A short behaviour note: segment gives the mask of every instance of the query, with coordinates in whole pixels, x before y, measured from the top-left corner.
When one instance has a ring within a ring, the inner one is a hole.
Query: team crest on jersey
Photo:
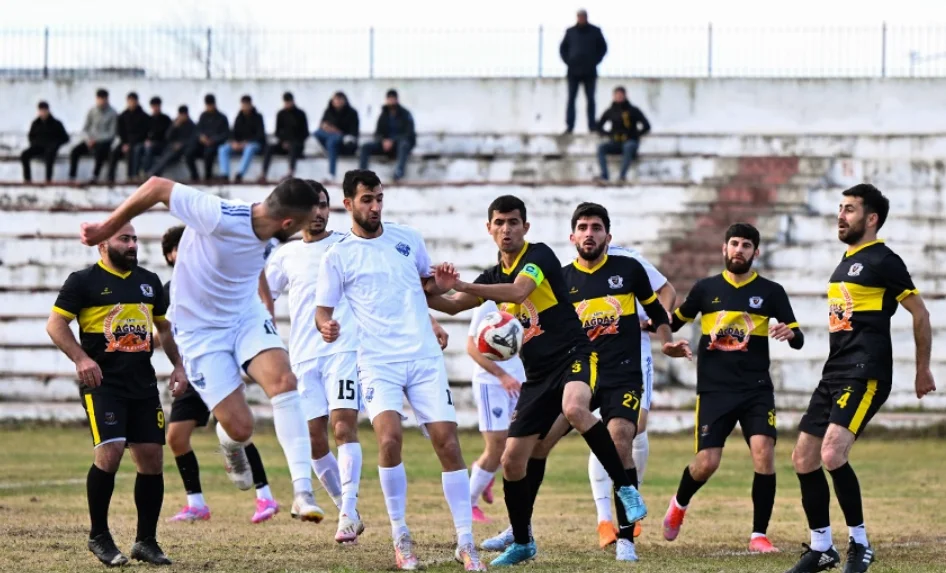
[[[608,281],[609,287],[612,289],[620,289],[623,285],[623,277],[619,275],[616,275],[609,278]]]
[[[398,252],[404,256],[409,256],[411,250],[410,246],[400,241],[395,247]]]
[[[115,425],[118,423],[116,415],[112,412],[105,412],[104,417],[103,415],[103,420],[106,425]]]
[[[365,393],[365,401],[370,403],[373,399],[374,391],[374,387],[368,387]]]
[[[503,409],[499,407],[493,407],[491,411],[494,416],[494,417],[499,418],[502,414],[503,413]]]
[[[737,351],[747,352],[752,330],[753,331],[756,325],[749,313],[738,313],[734,318],[725,312],[719,312],[716,321],[710,332],[710,341],[706,350],[718,350],[726,352]]]
[[[201,389],[205,388],[205,379],[202,374],[198,373],[195,377],[189,380],[189,383],[197,388]]]
[[[141,284],[140,287],[142,294],[146,297],[153,297],[154,295],[153,289],[151,285],[147,284]]]
[[[763,297],[754,296],[749,299],[749,306],[754,309],[760,309],[763,303]]]
[[[859,276],[863,269],[863,265],[860,263],[853,263],[847,272],[848,276],[855,277]]]
[[[700,433],[701,437],[705,437],[709,435],[710,426],[708,425],[704,425],[701,427],[701,431]]]

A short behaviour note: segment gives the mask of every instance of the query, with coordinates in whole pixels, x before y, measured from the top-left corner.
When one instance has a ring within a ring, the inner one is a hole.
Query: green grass
[[[520,571],[623,571],[630,568],[643,572],[783,572],[791,566],[808,536],[796,480],[790,466],[791,437],[782,437],[777,452],[779,491],[769,537],[784,551],[775,557],[744,554],[751,527],[751,462],[741,437],[732,436],[719,472],[695,499],[680,538],[672,544],[662,540],[659,522],[693,449],[691,436],[651,436],[651,457],[643,490],[651,512],[637,546],[642,561],[635,565],[614,563],[613,549],[597,549],[594,510],[587,478],[587,448],[582,440],[570,435],[552,455],[534,518],[539,558]],[[288,517],[291,487],[283,457],[271,429],[261,429],[256,437],[276,498],[287,506],[269,523],[252,526],[253,493],[235,490],[224,475],[213,432],[203,429],[195,437],[205,496],[213,511],[213,520],[196,524],[169,524],[162,522],[184,503],[183,491],[173,459],[166,460],[166,495],[159,540],[175,562],[174,572],[247,572],[380,571],[393,569],[390,531],[377,478],[375,437],[367,427],[362,432],[365,450],[360,509],[368,528],[358,547],[338,547],[333,540],[336,511],[324,492],[316,496],[327,512],[327,520],[320,525],[298,523]],[[84,480],[92,456],[88,431],[81,428],[15,427],[2,429],[0,485],[0,572],[83,572],[103,569],[85,548],[88,524]],[[852,461],[861,481],[869,532],[879,557],[871,572],[946,572],[946,524],[942,504],[946,494],[943,441],[934,438],[872,439],[868,436],[856,445]],[[405,458],[409,476],[408,521],[415,538],[418,555],[431,571],[460,571],[451,558],[454,545],[452,521],[442,495],[439,466],[428,442],[414,429],[405,436]],[[119,473],[111,509],[111,527],[118,545],[127,552],[135,536],[134,469],[129,457]],[[497,532],[506,522],[499,486],[496,505],[482,507],[496,522],[475,527],[477,541]],[[835,540],[843,554],[847,530],[835,501],[832,510]],[[465,458],[469,464],[482,449],[478,434],[463,434]]]

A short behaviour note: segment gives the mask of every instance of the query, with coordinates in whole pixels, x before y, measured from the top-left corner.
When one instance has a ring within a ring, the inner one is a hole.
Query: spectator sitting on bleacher
[[[252,98],[248,95],[244,95],[241,99],[241,109],[234,121],[232,134],[228,143],[220,146],[219,150],[220,176],[225,179],[229,179],[231,151],[242,151],[238,172],[235,177],[237,183],[241,182],[250,166],[253,156],[260,153],[266,142],[266,135],[263,118],[252,104]]]
[[[147,138],[151,120],[147,113],[140,107],[137,93],[131,91],[127,96],[127,107],[117,118],[117,132],[120,144],[111,150],[108,173],[108,182],[115,183],[117,166],[120,159],[125,158],[127,162],[127,177],[129,181],[134,181],[138,175],[144,152],[144,142]]]
[[[358,113],[349,103],[347,96],[341,90],[333,95],[322,117],[319,129],[313,134],[327,153],[329,177],[334,180],[336,174],[337,156],[353,156],[357,149],[358,138],[360,126]]]
[[[265,182],[271,160],[273,155],[288,155],[289,171],[287,178],[294,176],[297,160],[302,157],[306,139],[310,136],[306,113],[296,106],[292,92],[285,92],[283,96],[284,108],[277,113],[275,133],[277,141],[276,145],[269,145],[266,150],[259,182]]]
[[[614,89],[612,105],[604,112],[597,124],[596,129],[599,133],[609,136],[609,141],[599,144],[597,153],[601,171],[600,180],[607,181],[609,177],[607,163],[607,155],[622,155],[622,160],[619,177],[619,181],[625,181],[630,164],[636,159],[641,137],[649,133],[651,127],[649,122],[640,109],[633,105],[627,100],[625,88],[619,86]],[[610,132],[604,132],[604,125],[610,122]]]
[[[75,181],[80,158],[91,153],[94,157],[94,168],[91,182],[96,182],[101,170],[108,157],[117,130],[117,113],[108,103],[108,92],[104,89],[99,89],[96,93],[96,104],[87,114],[82,133],[83,141],[74,147],[70,154],[69,182]]]
[[[38,112],[37,117],[31,124],[28,137],[29,147],[22,152],[21,157],[24,182],[31,183],[31,172],[30,161],[35,157],[42,157],[45,164],[46,183],[52,182],[53,169],[59,148],[69,141],[69,136],[61,122],[51,115],[47,101],[40,101],[37,106]]]
[[[189,116],[188,106],[183,105],[178,108],[178,114],[166,135],[166,145],[164,151],[157,161],[150,175],[160,176],[165,169],[178,161],[193,147],[197,137],[197,127]]]
[[[392,180],[396,181],[404,177],[407,159],[416,142],[416,138],[414,120],[410,112],[399,104],[397,91],[391,88],[386,95],[386,103],[383,107],[378,119],[373,141],[362,144],[360,151],[360,169],[368,169],[369,156],[382,154],[392,158],[396,157],[396,166]]]
[[[199,180],[196,164],[197,157],[202,157],[204,162],[204,170],[205,180],[210,180],[212,176],[213,164],[218,152],[218,148],[227,142],[230,134],[229,124],[226,116],[217,109],[215,97],[213,94],[207,94],[204,99],[205,109],[199,117],[197,124],[197,139],[192,146],[186,153],[186,161],[192,180]]]
[[[160,97],[154,96],[150,101],[151,113],[147,138],[144,143],[144,155],[142,167],[142,171],[146,173],[150,172],[154,164],[154,160],[163,153],[166,145],[167,134],[172,124],[170,117],[162,112],[162,101]]]

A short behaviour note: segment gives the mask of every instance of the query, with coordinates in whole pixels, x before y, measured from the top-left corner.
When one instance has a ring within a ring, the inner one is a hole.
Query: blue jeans
[[[321,145],[327,154],[329,175],[334,176],[336,173],[337,158],[341,155],[353,155],[356,149],[354,144],[347,145],[343,143],[344,134],[338,133],[331,133],[319,128],[313,135]]]
[[[242,153],[238,174],[241,178],[245,175],[251,163],[253,156],[259,153],[261,149],[261,145],[257,142],[246,142],[244,147]],[[221,177],[228,177],[230,169],[230,160],[232,151],[230,143],[218,147],[218,158],[220,173]]]
[[[595,101],[596,76],[567,76],[568,88],[568,92],[566,114],[566,123],[567,131],[570,132],[574,129],[576,120],[576,102],[579,85],[583,85],[586,101],[587,119],[590,132],[594,132],[596,122]]]
[[[624,180],[631,164],[637,156],[637,152],[639,145],[639,140],[632,139],[624,142],[610,141],[603,143],[599,145],[597,154],[601,171],[601,178],[607,180],[609,177],[607,163],[607,155],[622,155],[622,160],[620,172],[620,179]]]
[[[394,157],[396,157],[396,165],[394,173],[394,179],[397,180],[403,178],[405,173],[406,162],[413,146],[407,139],[399,138],[394,138]],[[382,145],[382,141],[374,141],[362,144],[360,151],[360,169],[367,169],[370,156],[375,155],[387,155],[391,158],[392,154],[384,151]]]

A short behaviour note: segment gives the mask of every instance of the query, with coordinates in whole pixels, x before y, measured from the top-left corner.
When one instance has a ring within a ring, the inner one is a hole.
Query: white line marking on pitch
[[[75,479],[55,480],[48,480],[28,482],[14,482],[0,483],[0,490],[18,489],[36,487],[62,486],[73,485],[77,485],[86,483],[86,478],[73,478]]]

